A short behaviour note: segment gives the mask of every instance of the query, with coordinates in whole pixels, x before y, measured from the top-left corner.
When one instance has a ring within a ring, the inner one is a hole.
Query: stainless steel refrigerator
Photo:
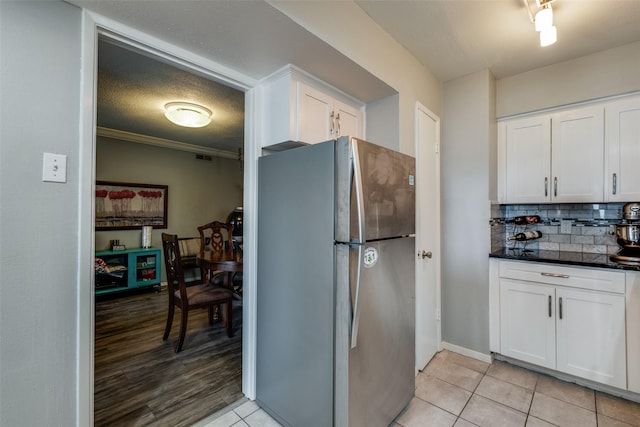
[[[257,361],[256,394],[259,405],[283,425],[296,427],[359,426],[388,426],[413,397],[415,386],[415,183],[415,160],[411,157],[356,138],[342,137],[334,140],[263,156],[259,160],[257,308]]]

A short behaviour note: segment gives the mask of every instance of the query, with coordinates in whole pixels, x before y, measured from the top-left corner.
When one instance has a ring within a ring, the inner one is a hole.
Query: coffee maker
[[[627,203],[623,206],[622,219],[621,223],[615,225],[616,229],[617,243],[621,246],[621,250],[616,254],[610,256],[611,261],[621,264],[638,266],[640,263],[640,202]]]

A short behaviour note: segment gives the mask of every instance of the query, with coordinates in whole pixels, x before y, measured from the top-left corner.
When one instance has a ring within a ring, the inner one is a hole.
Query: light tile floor
[[[559,380],[499,361],[489,364],[445,350],[437,354],[417,377],[415,397],[390,427],[471,427],[476,426],[499,427],[547,427],[551,426],[570,427],[640,427],[640,404]],[[254,402],[248,401],[214,419],[205,421],[202,427],[276,427],[280,426]]]

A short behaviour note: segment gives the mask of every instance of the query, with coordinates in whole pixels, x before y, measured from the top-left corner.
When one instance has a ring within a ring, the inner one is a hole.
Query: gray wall
[[[76,424],[78,359],[77,286],[78,277],[79,169],[80,140],[79,135],[80,98],[81,16],[79,9],[61,2],[18,2],[0,1],[0,50],[2,54],[0,68],[0,338],[0,426],[72,426]],[[67,154],[67,183],[42,182],[42,152]]]
[[[488,69],[445,83],[443,89],[442,146],[441,168],[442,172],[442,294],[442,341],[485,354],[489,354],[488,255],[490,248],[490,230],[488,224],[490,214],[489,203],[490,194],[495,184],[491,182],[496,136],[495,131],[494,92],[495,81]]]
[[[214,220],[226,220],[227,215],[237,206],[242,206],[242,179],[239,161],[217,157],[213,157],[211,161],[197,160],[194,153],[98,137],[96,155],[96,180],[168,185],[168,229],[153,229],[152,246],[161,248],[161,232],[177,233],[180,237],[198,237],[197,227]],[[139,247],[141,243],[141,230],[96,231],[95,246],[97,250],[106,250],[111,239],[118,239],[129,248]]]
[[[626,45],[523,73],[497,81],[497,116],[501,117],[610,96],[636,91],[640,90],[640,41]]]

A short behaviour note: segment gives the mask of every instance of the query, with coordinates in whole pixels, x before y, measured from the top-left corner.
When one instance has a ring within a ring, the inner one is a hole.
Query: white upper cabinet
[[[607,155],[605,182],[605,193],[606,201],[619,202],[640,201],[640,97],[615,101],[605,106],[606,157]]]
[[[588,202],[599,202],[603,201],[604,127],[603,107],[586,107],[553,114],[545,114],[499,122],[498,133],[498,197],[500,203],[537,203],[560,202],[565,203]]]
[[[320,142],[346,135],[362,137],[362,120],[363,114],[361,110],[338,100],[328,94],[301,82],[297,82],[298,96],[298,111],[299,141],[310,143]]]
[[[358,101],[295,67],[288,66],[263,81],[260,85],[260,92],[263,117],[262,129],[263,147],[268,147],[292,141],[313,144],[346,135],[364,138],[364,105]]]
[[[551,146],[550,141],[551,116],[538,116],[499,123],[499,180],[500,186],[498,194],[501,202],[520,203],[533,203],[550,200],[549,185],[549,176],[551,164]]]
[[[599,202],[603,201],[604,147],[604,110],[602,106],[576,109],[552,115],[552,147],[551,160],[552,164],[550,180],[551,186],[551,201],[558,202]]]

